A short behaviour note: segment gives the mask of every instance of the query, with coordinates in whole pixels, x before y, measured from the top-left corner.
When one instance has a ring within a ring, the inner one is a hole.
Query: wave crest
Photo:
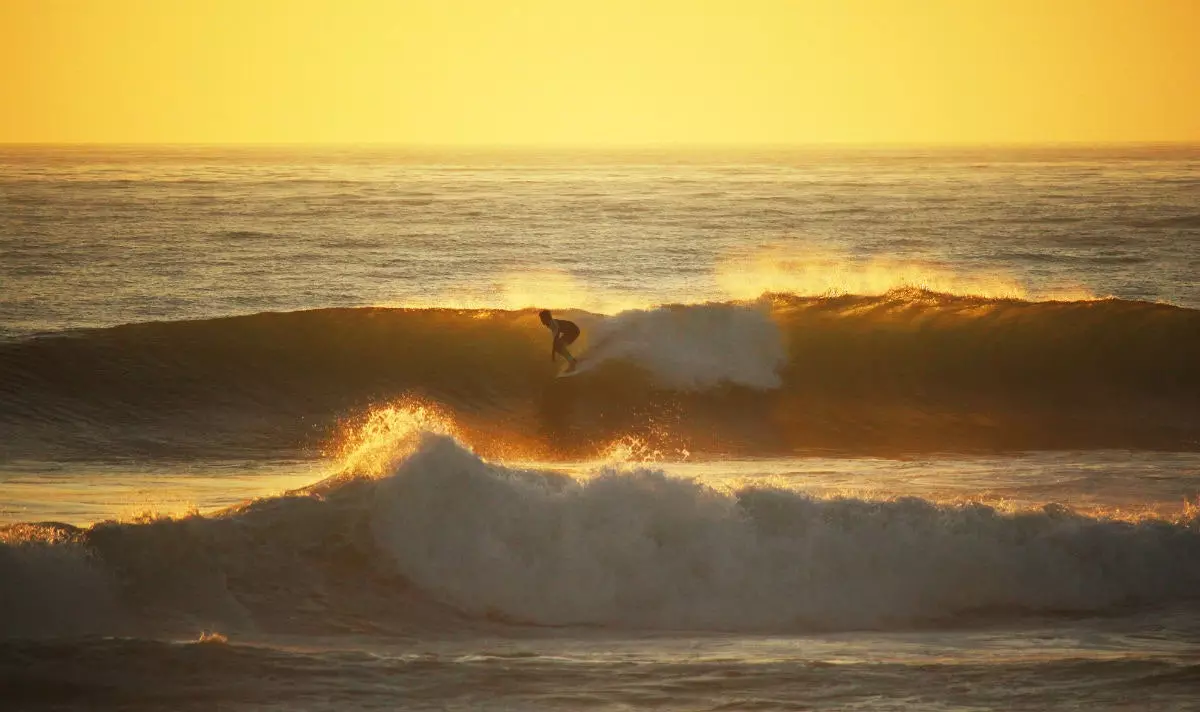
[[[606,468],[583,482],[486,463],[445,439],[432,439],[381,484],[371,520],[377,542],[413,584],[478,617],[501,612],[506,619],[549,624],[594,624],[625,627],[742,630],[837,629],[898,626],[977,614],[1095,612],[1121,605],[1144,605],[1200,595],[1200,575],[1182,564],[1200,553],[1196,521],[1181,526],[1158,522],[1136,524],[1079,516],[1060,506],[1009,516],[983,505],[944,506],[913,497],[889,501],[815,498],[789,490],[748,488],[726,493],[649,468]]]
[[[938,622],[1054,614],[1091,614],[1119,608],[1194,604],[1200,597],[1200,520],[1131,522],[1080,515],[1058,505],[1010,515],[979,504],[940,505],[916,498],[891,500],[823,499],[784,489],[744,488],[725,492],[645,466],[603,467],[588,478],[507,467],[482,459],[446,435],[413,431],[410,451],[384,477],[337,477],[300,492],[259,500],[212,516],[101,523],[87,529],[45,525],[8,528],[0,548],[0,575],[7,603],[0,611],[0,635],[61,634],[66,616],[71,633],[167,630],[192,635],[201,630],[280,632],[446,630],[508,624],[609,626],[622,628],[781,631],[913,627]]]

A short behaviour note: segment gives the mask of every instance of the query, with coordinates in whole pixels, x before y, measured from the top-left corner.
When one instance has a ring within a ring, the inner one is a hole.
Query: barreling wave
[[[0,344],[0,434],[10,457],[36,453],[39,448],[86,454],[270,453],[325,446],[345,421],[399,398],[420,399],[451,411],[464,439],[485,455],[518,448],[530,457],[585,457],[618,437],[665,438],[692,452],[743,455],[830,451],[849,453],[1103,447],[1185,449],[1200,448],[1200,311],[1166,305],[1116,300],[1041,302],[956,296],[909,290],[878,296],[805,297],[772,295],[748,302],[677,305],[605,315],[563,312],[583,326],[583,374],[555,380],[547,333],[532,311],[361,308],[263,314],[197,321],[150,323],[38,336]]]
[[[533,625],[774,632],[898,628],[1052,615],[1088,615],[1200,603],[1200,519],[1126,521],[1080,515],[1058,505],[1008,514],[980,504],[936,504],[916,498],[877,501],[843,498],[821,499],[788,490],[750,487],[725,492],[645,466],[603,467],[584,480],[546,471],[517,469],[484,460],[447,435],[410,430],[382,476],[361,476],[352,470],[298,492],[252,502],[214,515],[98,524],[86,529],[51,524],[10,526],[0,532],[0,638],[77,634],[238,633],[413,633]]]

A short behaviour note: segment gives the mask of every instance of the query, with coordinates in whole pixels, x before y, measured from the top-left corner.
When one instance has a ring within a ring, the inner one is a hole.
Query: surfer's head
[[[552,313],[548,310],[541,310],[539,313],[539,317],[542,323],[548,326],[552,320]]]

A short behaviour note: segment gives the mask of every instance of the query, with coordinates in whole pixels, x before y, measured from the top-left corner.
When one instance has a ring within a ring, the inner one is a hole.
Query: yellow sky
[[[1122,141],[1200,141],[1200,0],[358,0],[0,0],[0,142],[382,142],[418,144],[753,144]]]

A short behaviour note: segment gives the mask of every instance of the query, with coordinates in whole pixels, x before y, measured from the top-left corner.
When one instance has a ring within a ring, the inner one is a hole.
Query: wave
[[[450,410],[464,439],[485,455],[521,444],[528,456],[586,457],[621,435],[666,440],[691,452],[748,455],[821,451],[871,453],[1106,447],[1195,450],[1200,443],[1200,311],[1160,304],[1115,300],[1032,302],[900,290],[880,296],[803,297],[772,294],[756,301],[665,306],[607,316],[569,310],[559,314],[582,325],[583,374],[555,380],[548,335],[533,310],[331,309],[125,326],[36,336],[0,344],[0,456],[19,457],[53,451],[56,456],[242,454],[325,447],[346,421],[398,398],[416,398]]]
[[[213,631],[274,633],[407,633],[520,625],[775,632],[896,628],[1049,615],[1088,615],[1173,605],[1194,606],[1200,595],[1200,519],[1133,522],[1079,515],[1059,505],[1009,514],[978,504],[939,505],[915,497],[880,501],[846,498],[822,499],[783,489],[749,487],[725,492],[645,466],[603,467],[587,478],[508,467],[482,459],[448,436],[419,431],[407,436],[382,478],[346,472],[301,491],[253,502],[210,516],[101,523],[85,529],[53,524],[11,526],[0,536],[0,637]]]

